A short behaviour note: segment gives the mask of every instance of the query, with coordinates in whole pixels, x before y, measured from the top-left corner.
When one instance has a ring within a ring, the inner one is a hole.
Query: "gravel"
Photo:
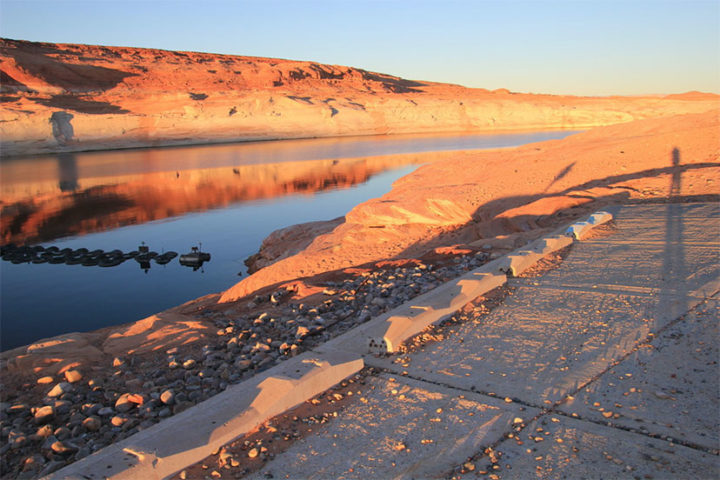
[[[405,266],[379,269],[319,285],[324,289],[321,301],[312,304],[291,302],[291,291],[282,289],[253,298],[245,309],[231,306],[222,311],[207,309],[199,313],[199,317],[217,327],[217,334],[204,345],[191,345],[142,356],[116,357],[105,367],[83,369],[82,365],[64,372],[64,382],[46,376],[30,379],[25,388],[3,389],[0,407],[0,432],[2,440],[0,471],[9,477],[38,478],[157,423],[221,392],[230,386],[347,331],[484,263],[488,258],[485,253],[457,256],[444,264],[411,263]],[[242,312],[261,310],[253,315]]]

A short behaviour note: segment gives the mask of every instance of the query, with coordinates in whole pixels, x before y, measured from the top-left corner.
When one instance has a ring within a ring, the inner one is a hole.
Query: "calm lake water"
[[[133,258],[115,267],[0,262],[0,347],[5,350],[71,331],[86,331],[136,320],[195,298],[227,289],[246,275],[245,258],[256,253],[263,239],[272,231],[293,224],[339,217],[360,203],[388,192],[393,182],[418,167],[414,156],[386,157],[393,154],[506,147],[564,137],[574,132],[552,131],[519,134],[368,137],[269,142],[66,154],[0,160],[0,184],[2,195],[2,244],[56,246],[61,248],[133,251],[143,242],[153,251],[186,253],[199,243],[213,258],[198,269],[182,266],[177,258],[166,265],[151,264],[146,271]]]

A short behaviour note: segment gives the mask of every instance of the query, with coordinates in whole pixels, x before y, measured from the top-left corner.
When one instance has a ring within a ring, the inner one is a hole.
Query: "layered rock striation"
[[[407,133],[553,129],[578,129],[656,116],[705,111],[718,97],[699,93],[663,97],[581,97],[523,94],[500,90],[471,89],[455,85],[410,80],[350,67],[288,60],[136,48],[44,43],[0,39],[0,123],[2,127],[0,150],[3,156],[75,151],[254,140]]]

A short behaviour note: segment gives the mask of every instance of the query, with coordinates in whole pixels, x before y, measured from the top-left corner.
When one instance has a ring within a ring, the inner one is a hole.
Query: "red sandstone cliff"
[[[262,139],[401,133],[484,131],[516,129],[577,129],[657,116],[706,111],[717,101],[717,96],[704,94],[659,97],[581,97],[517,94],[502,90],[493,91],[405,79],[348,67],[299,61],[121,47],[39,43],[0,39],[0,129],[0,152],[4,155]]]

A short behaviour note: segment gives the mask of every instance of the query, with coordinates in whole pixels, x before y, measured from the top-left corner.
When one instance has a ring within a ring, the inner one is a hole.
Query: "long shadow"
[[[410,245],[392,258],[414,258],[421,253],[438,246],[438,237],[448,238],[453,237],[456,243],[467,242],[501,234],[506,235],[556,226],[558,218],[568,221],[572,221],[593,210],[611,205],[623,204],[636,201],[630,199],[631,187],[614,185],[619,182],[669,175],[673,177],[672,201],[709,201],[708,198],[685,197],[680,195],[680,178],[684,172],[720,166],[720,162],[709,162],[681,165],[679,161],[679,152],[672,154],[677,157],[677,162],[668,167],[649,169],[638,172],[604,177],[573,186],[557,192],[503,197],[488,202],[478,207],[472,215],[473,220],[450,231],[446,231]],[[530,215],[500,216],[503,212],[541,200],[556,197],[571,197],[587,199],[586,203],[560,210],[550,215]],[[618,192],[606,195],[592,195],[583,191],[601,186]],[[265,286],[253,294],[271,291],[287,281],[283,281]],[[678,227],[672,226],[675,236],[683,236]],[[665,198],[651,200],[660,203],[668,203]],[[570,170],[560,172],[559,176],[565,176]],[[647,203],[642,200],[636,203]]]
[[[561,216],[571,220],[587,213],[589,209],[602,208],[608,204],[629,203],[631,187],[615,185],[624,182],[667,175],[673,178],[669,200],[676,202],[685,198],[680,196],[680,179],[683,173],[694,170],[698,170],[720,166],[720,162],[709,162],[681,165],[679,161],[679,152],[676,148],[673,152],[673,164],[667,167],[643,170],[639,172],[610,176],[593,180],[552,193],[540,193],[533,195],[508,196],[490,201],[478,207],[472,215],[472,221],[455,229],[460,242],[463,236],[478,238],[500,234],[511,234],[553,226],[553,218]],[[542,200],[562,197],[571,197],[588,200],[582,204],[546,216],[530,215],[501,216],[504,212]],[[424,248],[429,248],[436,243],[438,237],[431,237],[424,241],[410,246],[396,256],[402,258],[416,253]],[[617,193],[598,196],[583,191],[599,187],[617,190]]]
[[[680,152],[678,148],[673,148],[671,155],[672,172],[669,190],[670,203],[666,207],[665,232],[665,242],[662,269],[662,285],[659,296],[659,312],[666,312],[673,320],[687,311],[687,296],[688,292],[687,277],[687,270],[684,244],[683,205],[675,202],[681,194],[682,178],[682,170],[680,162]]]

